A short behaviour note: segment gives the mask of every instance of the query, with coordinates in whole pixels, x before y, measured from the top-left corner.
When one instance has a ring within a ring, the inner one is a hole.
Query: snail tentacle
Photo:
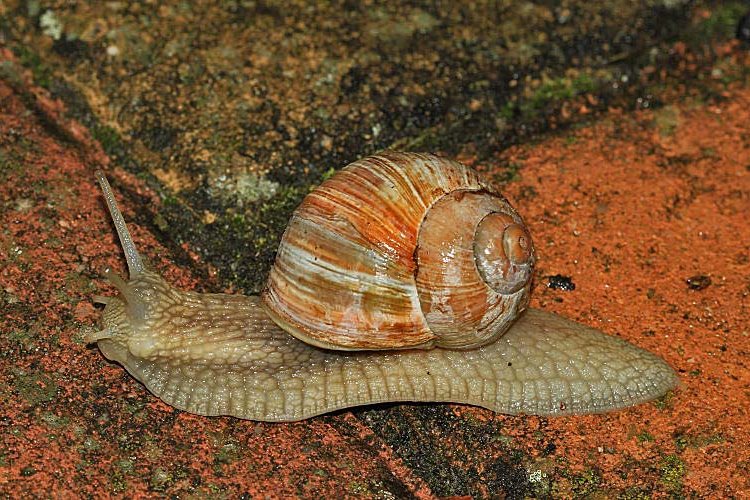
[[[145,269],[141,258],[133,241],[123,217],[117,205],[111,186],[101,170],[96,170],[95,175],[100,185],[107,205],[115,227],[128,264],[130,278],[133,279]]]
[[[111,299],[110,298],[110,297],[99,295],[95,295],[90,299],[96,304],[100,304],[104,305],[108,304]]]
[[[106,328],[95,332],[87,333],[84,337],[84,343],[89,344],[96,343],[102,340],[111,338],[115,334],[110,328]]]

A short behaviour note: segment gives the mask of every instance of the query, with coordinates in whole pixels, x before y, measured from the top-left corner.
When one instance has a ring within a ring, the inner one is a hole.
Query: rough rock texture
[[[142,49],[141,24],[164,18],[184,26],[211,26],[211,9],[197,12],[138,4],[124,15],[106,12],[87,17],[87,8],[63,16],[65,2],[5,2],[0,11],[0,347],[0,492],[11,496],[164,494],[222,497],[430,497],[450,495],[667,496],[741,497],[750,494],[750,375],[749,358],[750,230],[750,93],[747,46],[723,41],[722,33],[733,34],[746,6],[693,3],[678,22],[652,29],[673,2],[642,3],[638,12],[589,13],[579,8],[519,11],[520,23],[544,22],[544,29],[508,31],[507,43],[533,62],[557,53],[559,64],[543,77],[537,68],[504,115],[505,97],[494,99],[498,82],[512,82],[513,73],[461,81],[462,69],[477,64],[473,76],[498,67],[484,26],[467,22],[482,16],[450,18],[427,8],[408,13],[373,9],[374,29],[357,31],[370,49],[330,77],[334,85],[321,101],[305,89],[324,89],[328,79],[300,79],[299,61],[326,62],[310,33],[335,37],[335,16],[325,25],[309,11],[257,3],[241,23],[267,23],[271,28],[257,46],[275,48],[253,57],[252,64],[228,65],[251,78],[269,74],[286,85],[240,84],[253,111],[233,150],[212,125],[234,110],[223,107],[222,89],[232,87],[233,73],[222,67],[201,73],[163,48],[167,62]],[[92,175],[95,168],[106,167],[141,250],[169,281],[183,288],[216,290],[259,286],[288,213],[324,173],[372,150],[391,145],[444,152],[472,164],[500,185],[531,226],[540,257],[533,304],[620,336],[665,358],[680,374],[683,387],[665,400],[608,415],[558,418],[510,417],[460,405],[399,405],[372,407],[284,425],[192,416],[162,404],[118,367],[83,345],[81,329],[94,327],[100,315],[90,296],[112,292],[98,276],[107,265],[121,272],[124,265]],[[593,88],[569,69],[604,46],[603,35],[621,32],[609,40],[609,55],[579,63],[600,72],[625,67]],[[467,36],[449,47],[464,56],[455,63],[443,53],[421,62],[414,48],[454,40],[458,31]],[[226,50],[205,29],[188,42],[215,49],[204,61],[222,63]],[[554,124],[557,130],[529,141],[514,131],[516,119],[525,124]],[[215,196],[222,181],[264,195],[259,199]],[[245,281],[235,279],[237,256],[249,245],[253,271]],[[406,45],[380,53],[380,35],[408,40]],[[635,87],[624,94],[604,92],[624,78]],[[202,91],[188,92],[176,83],[200,80]],[[555,283],[575,284],[573,292],[545,286],[556,274]],[[514,33],[527,33],[546,39],[522,44]],[[498,119],[515,123],[503,140]],[[175,82],[173,89],[151,85],[159,77]],[[548,40],[562,51],[538,52]],[[231,48],[236,30],[221,30]],[[570,40],[579,32],[589,33],[585,44]],[[373,72],[377,54],[387,70]],[[117,51],[131,63],[117,64]],[[204,172],[195,182],[185,173]],[[192,219],[200,229],[182,229]],[[198,107],[205,113],[189,122]]]

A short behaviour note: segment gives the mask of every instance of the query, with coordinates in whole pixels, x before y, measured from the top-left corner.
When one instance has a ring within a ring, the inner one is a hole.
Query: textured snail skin
[[[288,421],[299,420],[346,407],[396,401],[449,402],[474,404],[500,413],[554,415],[602,412],[627,407],[659,397],[676,384],[675,373],[660,358],[617,338],[541,310],[529,309],[504,336],[491,344],[472,350],[421,350],[342,352],[324,350],[304,344],[274,324],[261,308],[258,297],[177,291],[154,273],[146,271],[126,285],[134,295],[148,298],[144,318],[127,318],[125,302],[111,298],[104,313],[104,328],[117,332],[113,337],[98,340],[98,346],[106,357],[121,364],[156,396],[176,408],[202,415],[227,415],[260,421]]]
[[[293,421],[352,406],[401,401],[466,403],[509,414],[563,415],[611,411],[658,398],[677,384],[676,374],[662,359],[629,343],[580,324],[540,310],[528,309],[499,340],[472,350],[420,349],[385,351],[330,351],[311,346],[287,334],[270,319],[256,296],[205,294],[177,290],[143,265],[104,176],[98,173],[129,266],[130,280],[126,282],[108,270],[104,274],[120,290],[120,297],[95,297],[105,305],[102,330],[85,336],[88,343],[96,343],[105,357],[121,364],[156,396],[176,408],[202,415],[227,415],[261,421]]]

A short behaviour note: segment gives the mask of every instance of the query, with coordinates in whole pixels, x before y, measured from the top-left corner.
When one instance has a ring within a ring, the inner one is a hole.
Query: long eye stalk
[[[105,199],[116,229],[125,255],[129,270],[129,278],[131,281],[144,271],[144,266],[127,227],[123,217],[118,207],[113,193],[109,183],[101,170],[97,170],[95,174],[100,185]]]

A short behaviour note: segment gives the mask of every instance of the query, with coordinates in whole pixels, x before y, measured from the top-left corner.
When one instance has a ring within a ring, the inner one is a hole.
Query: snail
[[[144,266],[103,173],[96,172],[128,263],[128,282],[107,268],[104,276],[119,290],[119,297],[93,297],[104,305],[102,330],[86,335],[86,343],[96,343],[105,357],[120,364],[156,396],[176,408],[200,415],[227,415],[259,421],[295,421],[348,407],[386,402],[453,402],[481,406],[499,413],[553,415],[603,412],[627,407],[662,396],[677,384],[676,374],[662,359],[622,340],[548,312],[527,307],[536,254],[528,230],[508,201],[480,179],[474,170],[454,161],[428,154],[386,152],[351,163],[313,190],[294,212],[280,242],[276,260],[261,295],[202,294],[178,290]]]

